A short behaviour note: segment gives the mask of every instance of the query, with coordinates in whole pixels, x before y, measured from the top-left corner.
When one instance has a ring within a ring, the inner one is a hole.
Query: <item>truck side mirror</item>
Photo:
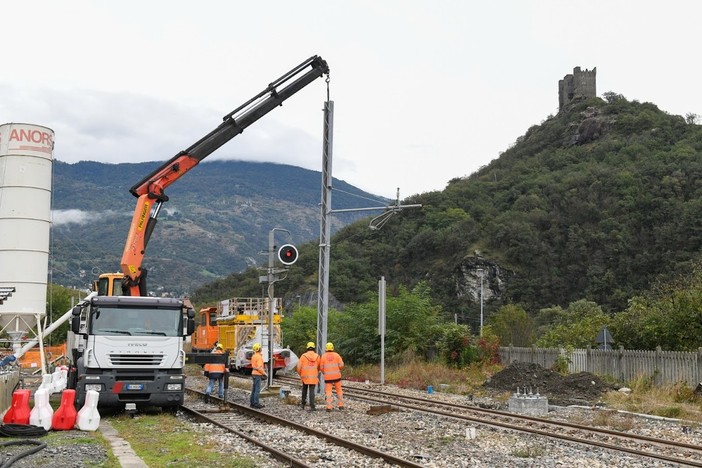
[[[186,334],[186,336],[189,336],[193,334],[195,330],[195,312],[192,308],[188,308],[187,311]]]
[[[79,334],[80,330],[80,321],[81,309],[79,306],[75,306],[72,310],[71,329],[72,333]]]
[[[189,318],[187,322],[187,336],[189,336],[193,334],[195,330],[195,322],[193,319]]]

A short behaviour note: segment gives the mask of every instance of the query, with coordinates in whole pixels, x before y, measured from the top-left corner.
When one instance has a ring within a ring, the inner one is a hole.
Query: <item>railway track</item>
[[[607,449],[612,451],[623,452],[636,456],[678,464],[683,466],[702,467],[702,447],[674,440],[668,440],[578,424],[505,412],[491,409],[438,401],[434,399],[402,395],[374,389],[344,386],[344,397],[362,400],[373,404],[388,405],[462,420],[495,428],[506,429],[559,439],[564,441]],[[291,385],[299,385],[298,378],[278,377],[279,382]]]
[[[351,453],[342,456],[345,460],[342,464],[350,466],[383,466],[387,463],[397,466],[419,468],[423,466],[409,460],[311,428],[299,423],[243,405],[211,397],[209,403],[205,402],[205,393],[191,388],[187,388],[186,404],[180,407],[184,412],[197,420],[215,425],[256,445],[268,453],[274,458],[290,466],[297,467],[311,467],[309,459],[322,459],[330,463],[328,445],[336,446],[334,453],[338,454],[341,447]],[[281,437],[279,431],[271,431],[271,427],[285,427],[285,436]],[[348,464],[348,460],[355,460],[353,464]]]

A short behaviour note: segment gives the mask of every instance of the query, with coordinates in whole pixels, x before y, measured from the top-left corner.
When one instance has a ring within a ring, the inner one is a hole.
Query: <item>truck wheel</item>
[[[77,382],[78,376],[85,374],[85,369],[83,365],[83,359],[82,357],[77,360],[75,370],[75,374],[76,382],[74,383],[75,395],[75,405],[78,409],[82,408],[85,402],[85,392],[78,387]]]

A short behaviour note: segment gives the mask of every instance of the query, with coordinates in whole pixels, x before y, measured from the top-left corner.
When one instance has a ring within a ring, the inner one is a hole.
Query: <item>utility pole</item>
[[[483,268],[478,268],[476,271],[480,279],[480,325],[479,334],[482,338],[483,332],[483,284],[484,276],[485,272]]]
[[[324,104],[324,119],[322,189],[319,253],[318,290],[317,342],[317,350],[321,355],[327,341],[328,293],[329,273],[330,237],[330,222],[329,217],[331,212],[332,168],[333,124],[333,114],[334,102],[327,100]],[[321,380],[318,389],[322,388],[323,383]]]
[[[380,381],[381,385],[384,385],[385,371],[385,338],[386,316],[386,284],[385,277],[381,276],[379,283],[379,332],[381,340],[381,352],[380,375]]]
[[[318,291],[317,350],[321,352],[325,347],[327,340],[327,327],[329,292],[328,290],[329,280],[330,232],[330,217],[332,213],[378,210],[386,211],[372,220],[369,227],[373,229],[380,229],[390,217],[405,208],[421,207],[421,204],[407,205],[401,205],[399,199],[399,187],[397,191],[397,198],[394,205],[364,208],[332,210],[331,206],[332,184],[333,179],[332,174],[333,120],[334,102],[329,100],[329,79],[327,76],[327,100],[324,104],[324,115],[322,167],[322,190],[319,253]],[[323,378],[320,378],[319,392],[323,385]]]

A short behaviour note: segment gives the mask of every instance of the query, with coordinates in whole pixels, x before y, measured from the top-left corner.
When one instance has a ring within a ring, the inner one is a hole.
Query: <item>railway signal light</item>
[[[297,261],[298,257],[298,252],[295,246],[291,244],[285,244],[278,249],[278,258],[281,263],[288,266],[293,264]]]

